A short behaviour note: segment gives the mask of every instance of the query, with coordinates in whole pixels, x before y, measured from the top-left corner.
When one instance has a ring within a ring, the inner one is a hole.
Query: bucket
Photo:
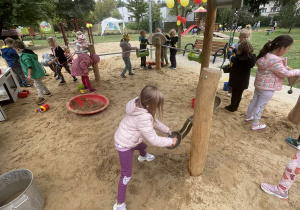
[[[35,181],[33,175],[31,171],[26,169],[18,169],[6,173],[0,176],[0,210],[42,210],[45,204],[45,198],[42,192]]]
[[[224,82],[223,90],[226,91],[230,90],[228,88],[228,82]]]

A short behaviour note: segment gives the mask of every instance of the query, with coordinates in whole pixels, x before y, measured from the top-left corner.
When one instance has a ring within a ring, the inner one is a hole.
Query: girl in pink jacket
[[[258,130],[266,128],[266,124],[259,124],[259,121],[262,115],[264,108],[269,101],[272,97],[275,91],[281,90],[285,77],[300,76],[300,70],[296,69],[294,70],[287,66],[287,58],[282,58],[281,56],[287,53],[288,49],[292,46],[293,40],[290,36],[286,35],[282,35],[277,37],[272,41],[267,42],[262,49],[258,55],[256,63],[258,67],[254,84],[255,88],[254,95],[252,100],[248,108],[247,115],[244,121],[252,121],[252,130]]]
[[[120,123],[114,137],[116,149],[118,150],[121,169],[121,174],[118,187],[118,192],[117,201],[113,208],[115,210],[126,209],[125,198],[127,185],[132,175],[132,159],[134,150],[138,150],[140,154],[137,160],[141,162],[146,161],[151,161],[155,159],[155,156],[146,152],[147,145],[141,141],[146,139],[155,146],[164,147],[170,146],[176,144],[177,138],[161,137],[157,135],[154,129],[156,129],[163,133],[170,134],[172,133],[169,128],[159,121],[156,117],[162,118],[162,114],[164,99],[162,93],[154,86],[146,86],[141,92],[139,97],[135,98],[127,103],[126,108],[126,115]]]

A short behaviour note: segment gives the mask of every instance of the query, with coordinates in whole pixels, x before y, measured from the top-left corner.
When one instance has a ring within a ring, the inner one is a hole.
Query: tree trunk
[[[288,33],[290,33],[292,29],[292,27],[290,27]]]

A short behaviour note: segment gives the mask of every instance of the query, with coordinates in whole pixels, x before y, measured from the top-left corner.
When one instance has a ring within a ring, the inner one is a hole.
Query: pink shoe
[[[282,192],[277,185],[271,185],[266,183],[262,183],[261,185],[261,189],[265,192],[269,194],[271,194],[279,198],[283,199],[287,199],[288,197],[288,192],[286,193]]]
[[[96,91],[96,89],[91,89],[90,92],[92,93]]]
[[[251,129],[255,131],[257,130],[261,130],[265,128],[266,128],[266,124],[259,124],[255,125],[252,125],[252,128]]]

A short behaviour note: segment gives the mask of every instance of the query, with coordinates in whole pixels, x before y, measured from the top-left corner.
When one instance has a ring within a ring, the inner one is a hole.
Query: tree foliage
[[[129,12],[131,12],[134,14],[130,17],[134,17],[138,27],[139,30],[140,26],[140,22],[147,11],[148,5],[148,3],[143,0],[128,0],[128,4],[127,2],[126,6]]]
[[[271,1],[269,0],[244,0],[244,5],[249,7],[249,12],[253,14],[256,17],[260,15],[260,11],[259,9],[260,5],[264,5],[269,3]],[[283,0],[279,0],[281,1]]]
[[[296,26],[294,25],[300,21],[300,3],[296,0],[289,0],[283,7],[282,5],[278,18],[279,22],[278,26],[280,27],[289,29],[289,32]]]
[[[117,4],[118,3],[113,0],[98,0],[95,5],[94,10],[90,15],[90,19],[93,23],[97,23],[101,21],[106,18],[110,17],[121,18],[121,16],[117,9],[116,8]]]

